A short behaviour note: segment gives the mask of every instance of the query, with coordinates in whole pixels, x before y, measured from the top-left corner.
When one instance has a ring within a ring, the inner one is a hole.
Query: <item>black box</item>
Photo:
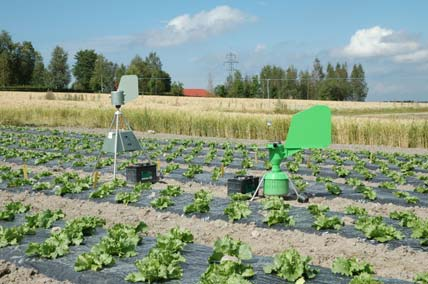
[[[126,167],[126,178],[127,182],[131,183],[146,182],[151,182],[153,183],[157,181],[157,167],[155,164],[145,163],[138,163],[140,164],[131,165]]]
[[[236,176],[232,179],[228,179],[227,184],[227,189],[228,195],[231,195],[237,193],[254,193],[258,185],[259,179],[259,177],[247,176]]]

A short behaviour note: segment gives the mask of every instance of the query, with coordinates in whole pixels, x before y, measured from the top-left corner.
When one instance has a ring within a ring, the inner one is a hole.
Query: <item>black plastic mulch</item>
[[[130,273],[138,271],[133,262],[144,257],[155,243],[155,239],[150,237],[144,237],[142,242],[137,248],[137,256],[128,258],[121,258],[115,257],[116,263],[112,266],[97,272],[93,271],[74,272],[74,264],[77,256],[85,252],[89,252],[91,247],[97,243],[106,233],[104,229],[97,229],[94,235],[87,237],[82,245],[78,246],[72,246],[68,255],[55,259],[48,259],[26,256],[25,252],[30,242],[43,242],[49,235],[49,230],[39,229],[35,235],[26,236],[23,240],[20,245],[6,247],[0,249],[0,258],[15,264],[16,265],[35,269],[49,277],[62,281],[68,280],[73,283],[90,284],[96,284],[101,283],[111,284],[130,283],[123,279]],[[212,248],[196,244],[189,244],[184,247],[182,253],[187,261],[181,265],[184,271],[182,279],[169,281],[162,283],[184,283],[192,284],[197,283],[200,277],[206,269],[208,265],[207,260],[212,253]],[[243,262],[253,265],[257,275],[249,280],[253,283],[267,284],[270,283],[289,283],[273,275],[264,274],[263,270],[263,266],[272,262],[272,257],[254,256],[251,260]],[[318,275],[313,279],[306,281],[306,283],[330,284],[333,283],[344,284],[349,282],[350,278],[341,276],[334,274],[328,269],[315,266],[319,271]],[[23,223],[23,216],[19,216],[12,222],[6,222],[0,221],[0,225],[5,226],[15,226]],[[392,284],[411,283],[403,280],[379,278],[385,283]],[[63,226],[65,222],[57,221],[54,226]]]

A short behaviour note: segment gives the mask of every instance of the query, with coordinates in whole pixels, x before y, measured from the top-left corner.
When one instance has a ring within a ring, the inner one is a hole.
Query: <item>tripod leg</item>
[[[118,119],[120,123],[120,118],[122,118],[122,128],[123,126],[123,120],[125,119],[123,113],[121,112],[118,113]],[[123,148],[126,147],[123,145],[125,145],[123,141],[123,139],[121,135],[119,135],[120,141]]]
[[[125,116],[122,113],[122,117],[128,130],[132,131],[132,128],[131,128],[129,123]],[[143,158],[149,161],[150,161],[149,157],[146,155],[148,154],[142,153]],[[137,141],[142,151],[143,148],[140,142],[137,137]]]
[[[126,127],[128,127],[128,131],[129,130],[133,131],[132,130],[131,126],[130,126],[128,121],[125,116],[125,115],[122,114],[122,118],[125,123]],[[149,157],[146,155],[148,154],[142,153],[143,159],[145,159],[149,161],[150,161]],[[141,150],[143,150],[143,146],[141,146],[140,139],[139,141],[137,137],[137,141],[138,145],[140,145]]]
[[[263,184],[265,175],[264,174],[260,181],[251,199],[249,200],[252,201],[253,201],[256,196],[258,193],[258,192],[262,185]]]
[[[99,151],[99,153],[96,160],[94,167],[92,171],[92,176],[93,176],[96,170],[97,165],[101,157],[102,151],[102,145],[101,148]],[[108,132],[109,133],[111,131],[115,121],[115,117],[114,115],[110,125]]]
[[[113,180],[117,179],[116,178],[117,157],[117,152],[119,128],[119,119],[120,111],[116,111],[115,114],[116,123],[115,134],[114,151],[114,158],[113,175]]]

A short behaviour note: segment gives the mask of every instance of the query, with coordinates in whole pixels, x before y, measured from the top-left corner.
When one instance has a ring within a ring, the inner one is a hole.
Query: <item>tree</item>
[[[227,95],[227,93],[225,85],[224,85],[220,84],[222,85],[217,85],[214,89],[214,94],[219,97],[226,97]]]
[[[286,73],[285,90],[285,98],[294,99],[298,98],[298,87],[297,76],[298,72],[296,68],[292,65],[291,66],[287,68]]]
[[[325,68],[326,72],[324,74],[324,68],[317,57],[314,61],[312,70],[300,71],[292,65],[285,70],[278,66],[270,65],[266,65],[261,69],[260,76],[244,76],[238,71],[233,74],[228,76],[224,84],[216,86],[214,90],[216,96],[227,97],[246,97],[250,98],[255,97],[269,98],[310,99],[335,100],[364,100],[367,95],[368,90],[361,64],[355,65],[350,79],[348,75],[348,68],[346,63],[338,63],[334,66],[329,62]]]
[[[171,85],[171,94],[174,96],[182,96],[183,94],[183,83],[179,82],[173,82]]]
[[[156,52],[150,52],[148,56],[145,58],[145,62],[147,66],[151,72],[154,72],[162,70],[162,64],[160,59],[157,55]]]
[[[15,47],[15,46],[9,33],[4,30],[2,30],[2,31],[0,34],[0,53],[5,52],[5,51],[10,54],[12,53]]]
[[[70,82],[71,76],[68,64],[67,63],[68,55],[61,46],[56,46],[53,50],[50,63],[48,67],[49,73],[49,87],[56,89],[65,89]]]
[[[32,75],[34,69],[36,57],[36,52],[31,43],[32,42],[25,41],[24,42],[16,44],[14,50],[12,54],[13,70],[13,77],[12,84],[25,85],[30,84]]]
[[[139,55],[136,55],[131,61],[130,65],[129,66],[126,71],[126,74],[131,75],[136,75],[142,79],[139,82],[139,92],[145,94],[143,93],[147,93],[147,86],[148,78],[150,75],[148,71],[147,65]],[[117,79],[120,80],[120,78]]]
[[[329,63],[328,64],[326,70],[326,75],[324,79],[318,83],[317,92],[319,99],[324,100],[332,100],[332,97],[334,97],[336,92],[337,92],[335,79],[336,77],[336,73],[333,66]]]
[[[267,65],[262,68],[260,75],[261,86],[263,94],[263,97],[277,98],[281,98],[284,94],[285,88],[284,89],[285,84],[280,80],[285,79],[285,74],[284,70],[280,67],[276,66]],[[268,89],[269,86],[269,91]]]
[[[158,70],[152,72],[149,79],[147,83],[147,92],[150,94],[155,95],[159,95],[164,94],[170,92],[171,88],[171,78],[169,74],[162,70]]]
[[[158,95],[166,93],[171,91],[171,80],[170,75],[166,72],[162,70],[162,64],[160,59],[155,52],[150,52],[148,56],[146,57],[144,61],[146,65],[147,71],[150,75],[147,83],[147,91],[151,94]]]
[[[144,60],[139,56],[137,55],[133,58],[126,72],[128,74],[136,74],[139,78],[139,89],[141,93],[146,94],[158,95],[168,93],[171,91],[171,78],[169,74],[161,69],[162,68],[162,64],[159,57],[157,56],[155,52],[151,52]]]
[[[324,100],[330,100],[343,101],[348,99],[350,93],[349,82],[347,76],[347,68],[346,64],[342,64],[337,63],[335,68],[328,62],[327,69],[327,74],[325,78],[322,82],[320,86],[319,92],[320,94],[320,98]]]
[[[334,99],[342,101],[350,99],[351,95],[351,91],[350,84],[348,78],[347,64],[346,63],[342,64],[337,63],[335,71],[337,79],[338,93]]]
[[[367,97],[368,89],[367,84],[365,80],[365,73],[361,64],[357,64],[359,65],[354,65],[351,74],[350,78],[351,78],[350,84],[351,94],[351,99],[355,101],[365,101],[366,97]]]
[[[93,75],[96,59],[97,61],[97,55],[95,51],[86,49],[87,50],[81,50],[76,53],[74,57],[75,63],[73,66],[72,71],[75,78],[75,82],[74,83],[73,88],[79,90],[87,90],[91,89],[91,84],[90,82]]]
[[[250,86],[252,97],[258,98],[262,98],[263,96],[263,95],[260,82],[258,75],[253,75],[251,79],[251,86]]]
[[[10,83],[11,69],[9,63],[9,57],[7,54],[7,52],[3,51],[4,52],[0,52],[0,86],[8,86]]]
[[[115,74],[115,64],[107,60],[102,54],[98,55],[94,65],[94,69],[92,75],[90,79],[90,89],[94,91],[109,92],[113,91],[115,86],[114,78]]]
[[[36,52],[33,72],[31,76],[31,85],[34,86],[42,87],[46,86],[47,82],[47,76],[46,71],[41,54],[38,52]]]
[[[227,89],[227,96],[230,97],[240,97],[244,96],[244,85],[241,73],[240,71],[236,70],[233,74],[233,76],[230,76],[228,84],[226,85]]]
[[[325,75],[323,71],[323,68],[319,59],[315,58],[313,65],[313,69],[311,74],[311,78],[312,80],[310,85],[309,86],[308,95],[308,99],[319,99],[320,97],[319,89],[321,81],[324,79]]]
[[[9,33],[3,30],[0,34],[0,85],[2,86],[6,86],[11,85],[12,72],[12,58],[11,56],[15,46]]]
[[[115,77],[115,85],[118,85],[118,81],[119,82],[121,77],[127,73],[127,70],[125,65],[123,64],[119,65],[116,65],[115,68],[114,79]]]
[[[299,76],[299,84],[298,89],[299,87],[299,93],[298,98],[301,99],[309,99],[309,92],[311,80],[311,76],[309,72],[307,71],[300,71]]]

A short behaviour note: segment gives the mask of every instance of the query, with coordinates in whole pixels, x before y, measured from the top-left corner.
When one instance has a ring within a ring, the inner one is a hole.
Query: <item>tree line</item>
[[[68,53],[60,46],[55,47],[50,57],[49,65],[45,67],[41,54],[35,49],[30,41],[14,42],[8,32],[2,31],[0,35],[0,86],[4,89],[10,87],[16,87],[57,90],[67,90],[99,92],[110,92],[115,89],[122,75],[133,74],[139,76],[139,91],[144,94],[162,95],[166,94],[175,95],[182,95],[183,85],[179,82],[172,82],[169,74],[163,70],[161,60],[155,52],[150,52],[144,59],[138,55],[133,58],[128,66],[111,62],[102,54],[97,53],[91,49],[80,50],[74,56],[75,62],[71,69],[68,63]],[[70,85],[73,74],[74,80]]]
[[[328,62],[325,73],[320,61],[317,57],[314,61],[312,70],[299,71],[292,65],[286,69],[273,65],[267,65],[262,68],[259,75],[250,76],[248,75],[244,76],[237,70],[228,76],[225,83],[218,85],[214,88],[214,93],[218,96],[225,97],[266,98],[289,99],[330,100],[345,101],[363,101],[367,98],[368,88],[365,79],[365,73],[361,64],[354,64],[349,75],[347,63],[338,63],[334,66]]]

